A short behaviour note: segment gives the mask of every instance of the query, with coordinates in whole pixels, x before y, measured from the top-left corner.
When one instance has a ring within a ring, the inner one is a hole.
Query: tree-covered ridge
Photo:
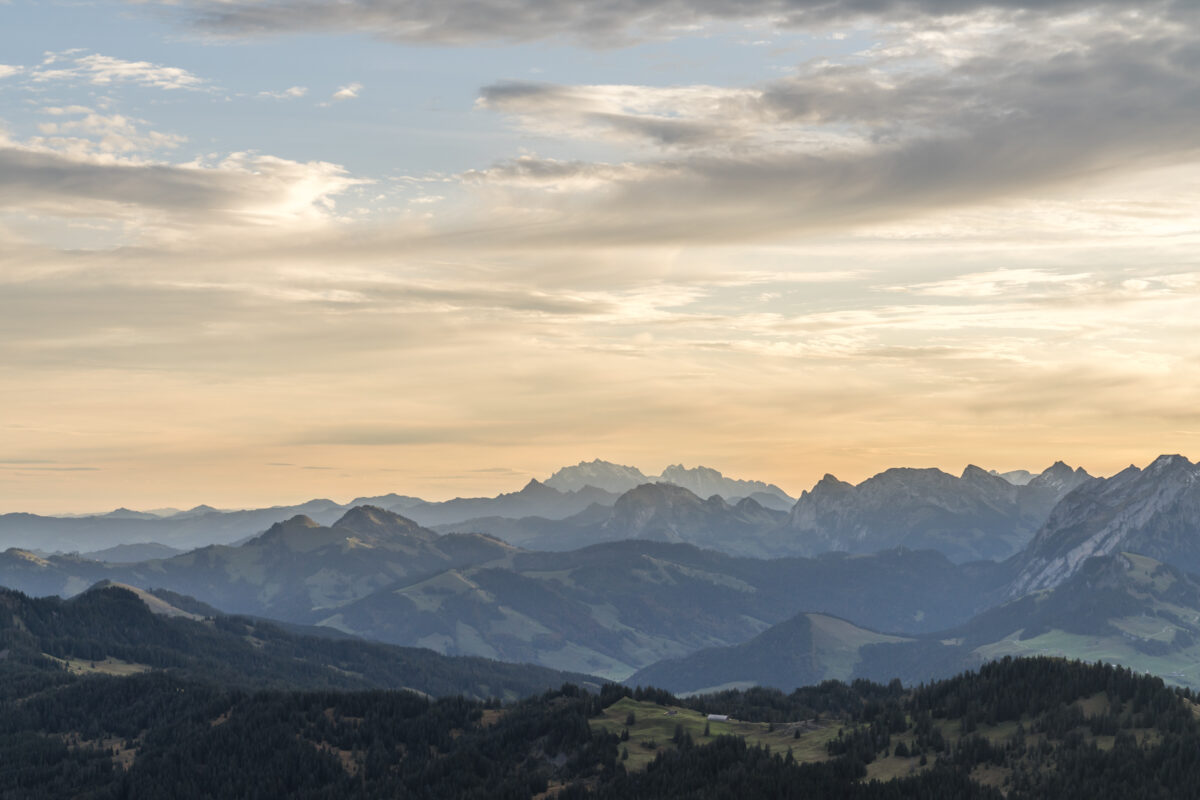
[[[16,689],[9,681],[0,704],[0,798],[293,797],[534,798],[551,791],[561,798],[753,798],[757,797],[966,798],[1108,797],[1191,797],[1200,791],[1200,732],[1191,693],[1124,669],[1051,659],[1005,660],[949,680],[905,690],[899,683],[831,682],[786,694],[770,689],[680,699],[660,690],[607,686],[595,694],[571,685],[507,705],[458,697],[434,699],[396,691],[247,691],[158,671],[130,677],[71,678],[48,672]],[[631,737],[600,725],[607,708],[622,704],[663,711],[674,708],[731,713],[778,736],[781,721],[810,720],[786,745],[764,748],[740,738],[678,728],[642,769],[627,768]]]
[[[449,658],[428,650],[390,646],[351,639],[297,635],[269,622],[238,617],[218,616],[201,620],[163,617],[152,613],[132,591],[112,587],[89,591],[73,599],[30,598],[18,593],[0,589],[0,668],[4,687],[25,680],[24,672],[56,675],[64,663],[85,671],[115,663],[132,671],[139,669],[168,670],[179,677],[248,688],[336,688],[340,689],[407,688],[434,695],[462,694],[478,698],[497,697],[512,699],[546,690],[567,680],[588,684],[590,677],[528,665],[508,664],[480,658]]]

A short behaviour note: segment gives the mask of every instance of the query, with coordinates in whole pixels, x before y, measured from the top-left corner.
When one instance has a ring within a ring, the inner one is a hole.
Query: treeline
[[[550,792],[565,800],[628,798],[956,798],[1082,798],[1089,800],[1200,797],[1200,736],[1193,694],[1125,669],[1051,659],[1005,659],[947,680],[907,689],[899,683],[831,682],[786,693],[760,688],[681,699],[659,689],[607,685],[592,693],[571,682],[516,702],[474,699],[452,692],[437,699],[408,691],[354,690],[308,685],[315,661],[287,670],[309,645],[335,663],[339,647],[361,643],[295,637],[248,620],[168,621],[148,614],[132,593],[109,589],[69,601],[39,601],[0,592],[0,798],[127,800],[142,798],[532,798]],[[624,697],[776,724],[815,720],[836,730],[820,763],[801,763],[787,747],[772,751],[731,736],[693,740],[682,727],[643,772],[626,770],[621,737],[592,724],[606,707]],[[164,664],[165,668],[124,678],[70,675],[40,652]],[[890,758],[913,773],[885,783],[868,779],[877,760]],[[224,681],[225,675],[260,665],[268,671],[263,681]],[[227,656],[233,665],[204,670]]]
[[[0,588],[0,648],[11,658],[42,670],[49,669],[40,655],[91,662],[112,658],[173,672],[179,676],[246,688],[334,688],[339,689],[408,688],[434,695],[464,694],[482,699],[493,696],[512,699],[540,692],[568,681],[582,682],[589,678],[531,665],[516,665],[480,658],[446,657],[429,650],[391,646],[353,639],[295,635],[271,623],[239,617],[218,616],[202,621],[154,615],[134,593],[116,587],[90,591],[68,601],[53,597],[35,599]]]
[[[744,763],[728,772],[737,778],[727,785],[713,773],[732,745],[692,747],[690,741],[673,753],[663,753],[643,775],[627,775],[595,794],[601,797],[639,796],[644,797],[828,796],[849,797],[999,797],[994,789],[978,785],[970,776],[985,768],[1004,775],[1003,788],[1008,798],[1200,798],[1200,732],[1195,695],[1189,690],[1167,687],[1160,678],[1136,674],[1125,668],[1048,658],[1004,659],[953,678],[906,690],[894,681],[886,686],[858,680],[849,685],[831,682],[786,694],[769,688],[725,692],[679,700],[652,689],[623,690],[620,695],[735,715],[739,719],[778,722],[826,717],[845,723],[825,749],[832,760],[823,764],[797,764],[785,754],[745,748]],[[845,783],[846,775],[865,776],[869,764],[886,757],[913,759],[922,774],[879,785],[857,779]],[[756,786],[753,792],[737,795],[735,785]]]
[[[231,691],[157,672],[125,678],[93,678],[2,705],[0,716],[0,798],[90,797],[94,798],[379,797],[442,798],[474,797],[525,798],[546,790],[550,780],[584,779],[617,772],[617,736],[594,732],[587,721],[600,710],[599,698],[572,685],[507,707],[456,697],[429,699],[410,692],[257,692]],[[127,771],[113,763],[122,751],[136,756]]]

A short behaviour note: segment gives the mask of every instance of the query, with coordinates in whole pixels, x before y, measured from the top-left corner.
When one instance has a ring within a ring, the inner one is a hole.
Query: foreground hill
[[[721,686],[769,685],[787,689],[830,678],[886,680],[896,676],[910,683],[943,677],[1005,655],[1050,655],[1109,662],[1160,675],[1175,683],[1200,688],[1200,579],[1144,556],[1126,553],[1089,559],[1074,577],[1052,590],[1038,592],[981,613],[963,625],[933,635],[886,636],[821,614],[800,614],[737,646],[706,649],[682,658],[668,659],[641,670],[628,679],[629,684],[650,684],[676,691],[699,691]]]
[[[195,607],[193,600],[168,593],[158,596],[115,585],[94,588],[70,600],[35,598],[0,589],[0,675],[12,682],[49,676],[56,685],[77,675],[165,672],[180,678],[219,682],[222,686],[361,689],[370,688],[407,688],[430,694],[462,694],[482,698],[495,696],[513,698],[539,692],[568,680],[590,683],[589,676],[558,672],[529,665],[505,664],[481,659],[445,657],[427,650],[389,646],[340,637],[302,635],[262,620],[221,616],[207,617],[186,609]]]
[[[1191,696],[1166,689],[1160,681],[1109,667],[1038,659],[993,663],[972,674],[908,691],[899,684],[831,683],[786,694],[761,690],[702,696],[683,701],[661,691],[630,692],[607,686],[598,696],[572,686],[502,707],[458,698],[428,700],[406,692],[244,692],[166,674],[0,683],[0,796],[29,798],[86,797],[262,797],[581,798],[836,797],[875,800],[902,798],[1064,798],[1191,797],[1200,783],[1200,732]],[[707,713],[733,714],[734,721],[709,721]]]

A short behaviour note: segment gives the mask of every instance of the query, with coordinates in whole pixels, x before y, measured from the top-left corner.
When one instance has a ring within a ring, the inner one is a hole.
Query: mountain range
[[[161,509],[150,512],[120,508],[104,514],[55,516],[15,513],[0,514],[0,548],[17,547],[41,553],[82,552],[108,558],[107,550],[120,545],[155,544],[183,551],[212,544],[236,544],[264,532],[271,524],[301,514],[328,526],[353,507],[368,505],[394,510],[426,526],[455,524],[478,518],[518,519],[524,517],[553,520],[564,519],[594,507],[612,506],[621,493],[651,480],[635,469],[598,460],[559,470],[546,483],[532,480],[521,490],[492,497],[458,498],[435,502],[396,493],[370,497],[360,497],[342,505],[329,499],[314,499],[301,504],[232,511],[201,505],[187,510]],[[748,495],[777,510],[788,510],[793,500],[778,487],[761,482],[730,479],[710,468],[673,466],[663,472],[665,479],[708,496],[715,493],[735,502]],[[638,475],[636,481],[616,481],[612,475]],[[594,475],[598,483],[579,482],[588,475]]]
[[[581,510],[563,518],[488,516],[430,526],[379,505],[339,506],[315,500],[314,515],[292,515],[240,543],[211,545],[176,554],[168,543],[125,545],[96,553],[105,560],[11,548],[0,555],[0,584],[36,595],[74,595],[103,579],[186,595],[225,613],[248,614],[453,655],[481,656],[618,679],[645,680],[688,691],[720,685],[856,677],[921,679],[956,672],[997,654],[1047,652],[1135,663],[1189,685],[1197,678],[1186,667],[1200,607],[1190,594],[1200,563],[1200,468],[1180,456],[1162,456],[1144,469],[1133,467],[1104,480],[1059,462],[1040,473],[993,474],[972,465],[958,477],[936,470],[892,469],[852,486],[828,475],[784,513],[747,496],[733,503],[717,493],[704,498],[672,481],[641,483],[619,495],[570,480],[637,478],[632,468],[591,461],[556,473],[565,489],[534,481],[514,494],[433,504],[396,495],[383,498],[427,518],[449,518],[478,511]],[[156,521],[122,513],[105,524],[148,525]],[[178,525],[223,513],[203,510],[177,520]],[[1134,618],[1163,622],[1153,632]],[[686,474],[720,480],[699,469]]]
[[[704,499],[687,489],[673,484],[660,482],[639,485],[622,494],[609,506],[593,505],[578,514],[562,520],[551,520],[540,517],[509,518],[487,517],[437,527],[444,532],[466,530],[490,534],[525,548],[552,551],[569,550],[593,544],[631,539],[695,544],[731,554],[760,557],[768,555],[760,541],[764,533],[774,530],[785,522],[788,513],[765,507],[752,498],[744,498],[733,506],[717,494]]]
[[[957,562],[983,558],[999,560],[1012,556],[1026,545],[1062,498],[1092,478],[1083,469],[1073,469],[1060,461],[1025,483],[1015,483],[970,465],[957,477],[936,469],[890,469],[853,486],[828,475],[798,499],[786,522],[773,539],[777,551],[804,554],[829,551],[872,552],[885,547],[906,546],[914,549],[935,548]]]
[[[880,628],[927,632],[963,621],[1003,587],[1004,571],[997,563],[956,566],[936,552],[895,550],[867,556],[828,554],[813,558],[747,559],[680,543],[633,540],[605,543],[567,552],[529,552],[479,534],[438,534],[392,512],[368,506],[351,509],[329,527],[295,516],[240,546],[209,546],[178,556],[135,564],[107,564],[70,556],[44,556],[13,549],[0,554],[0,584],[34,594],[73,594],[104,578],[147,589],[162,588],[189,595],[225,611],[321,625],[396,644],[430,647],[442,653],[480,655],[620,678],[663,657],[681,655],[706,646],[739,642],[803,609],[849,616]]]
[[[827,552],[871,553],[897,547],[937,550],[956,562],[1006,559],[1023,549],[1062,498],[1091,479],[1086,471],[1058,462],[1026,482],[1015,483],[971,465],[958,477],[936,469],[890,469],[853,486],[828,474],[786,511],[758,502],[761,492],[732,504],[717,493],[705,498],[685,487],[664,481],[636,485],[607,505],[595,504],[575,515],[556,520],[535,516],[518,518],[490,516],[437,526],[438,530],[483,532],[528,549],[565,550],[600,542],[635,538],[688,543],[749,557],[812,556]],[[594,479],[598,470],[629,478],[632,468],[587,461],[572,475],[575,480]]]

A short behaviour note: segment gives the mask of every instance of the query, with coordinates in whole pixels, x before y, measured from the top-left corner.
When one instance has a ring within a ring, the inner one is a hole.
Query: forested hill
[[[298,635],[266,621],[226,616],[201,617],[186,610],[206,611],[203,605],[171,593],[149,598],[181,616],[156,615],[136,593],[122,587],[92,589],[68,601],[55,597],[34,599],[13,591],[0,589],[0,681],[13,680],[19,675],[53,676],[65,680],[70,676],[98,673],[123,675],[151,671],[168,671],[178,677],[247,688],[411,689],[434,695],[460,694],[479,698],[496,697],[513,699],[541,692],[568,680],[596,687],[600,684],[589,676],[529,665],[503,663],[482,658],[442,656],[430,650],[392,646],[352,639]]]
[[[899,683],[827,683],[788,694],[760,689],[681,699],[660,691],[606,686],[596,695],[571,685],[508,705],[457,698],[428,699],[407,691],[247,691],[158,671],[132,676],[0,683],[0,798],[226,798],[249,797],[562,798],[879,798],[1085,798],[1089,800],[1194,797],[1200,792],[1200,733],[1192,694],[1119,668],[1048,659],[999,661],[953,679],[906,691]],[[708,720],[709,713],[730,714],[733,720]]]

